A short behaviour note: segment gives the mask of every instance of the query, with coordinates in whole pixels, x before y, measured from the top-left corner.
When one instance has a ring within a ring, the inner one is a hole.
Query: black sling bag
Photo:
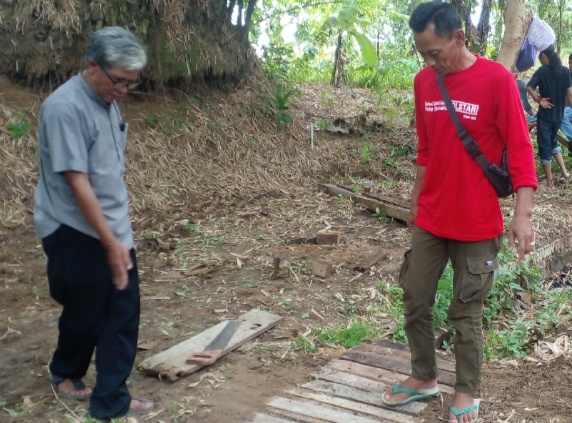
[[[503,150],[500,166],[490,163],[484,155],[475,141],[470,136],[463,126],[455,110],[448,92],[444,83],[443,77],[440,74],[437,78],[438,85],[446,107],[457,130],[458,138],[462,141],[467,152],[475,159],[494,188],[498,197],[505,198],[513,194],[513,189],[511,179],[508,171],[506,146]]]

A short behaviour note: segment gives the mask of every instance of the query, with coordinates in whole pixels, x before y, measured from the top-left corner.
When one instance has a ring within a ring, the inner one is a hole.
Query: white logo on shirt
[[[462,118],[466,119],[475,120],[478,114],[479,109],[479,105],[464,102],[453,100],[453,104],[456,111],[461,114]],[[425,111],[428,112],[447,111],[445,104],[443,100],[439,100],[437,101],[425,101]]]

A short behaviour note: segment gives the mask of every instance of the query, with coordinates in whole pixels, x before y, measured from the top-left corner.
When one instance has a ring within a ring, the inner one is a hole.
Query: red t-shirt
[[[416,75],[414,84],[417,130],[419,140],[417,164],[426,167],[426,174],[420,195],[415,225],[437,236],[462,241],[480,241],[494,238],[503,233],[503,221],[496,193],[477,162],[471,157],[457,136],[457,132],[441,96],[433,69],[427,67]],[[462,123],[469,134],[477,143],[483,153],[492,163],[499,165],[503,148],[507,145],[507,157],[514,190],[524,186],[538,188],[533,150],[518,91],[514,78],[501,64],[477,56],[476,62],[468,68],[444,76],[445,84]]]

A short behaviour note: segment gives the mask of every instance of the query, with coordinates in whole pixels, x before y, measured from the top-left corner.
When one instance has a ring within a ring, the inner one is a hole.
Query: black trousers
[[[94,418],[109,419],[123,415],[128,411],[131,399],[125,382],[131,372],[135,358],[140,314],[139,284],[135,253],[133,249],[129,252],[134,266],[129,272],[129,282],[126,290],[116,290],[112,283],[112,276],[106,253],[99,240],[84,234],[66,225],[61,225],[56,231],[42,240],[44,250],[48,258],[47,271],[50,293],[53,299],[64,306],[58,323],[59,335],[56,348],[51,361],[50,372],[54,375],[72,379],[79,379],[85,376],[95,349],[97,379],[90,401],[89,412]]]

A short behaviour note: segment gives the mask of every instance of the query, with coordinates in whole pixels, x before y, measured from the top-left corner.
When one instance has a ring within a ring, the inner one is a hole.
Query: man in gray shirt
[[[116,101],[135,85],[147,61],[146,50],[130,31],[117,27],[106,27],[94,33],[89,42],[83,70],[51,94],[41,106],[38,133],[40,153],[40,178],[35,194],[35,220],[36,230],[48,258],[47,273],[51,297],[63,306],[58,326],[59,334],[56,348],[49,365],[52,386],[60,396],[80,400],[90,399],[89,412],[93,417],[105,420],[130,414],[146,413],[154,407],[152,401],[132,398],[125,383],[132,370],[135,357],[140,313],[139,284],[131,225],[128,214],[128,198],[124,177],[125,169],[124,154],[127,137],[127,124],[123,122]],[[97,379],[93,390],[82,382],[95,349]]]

